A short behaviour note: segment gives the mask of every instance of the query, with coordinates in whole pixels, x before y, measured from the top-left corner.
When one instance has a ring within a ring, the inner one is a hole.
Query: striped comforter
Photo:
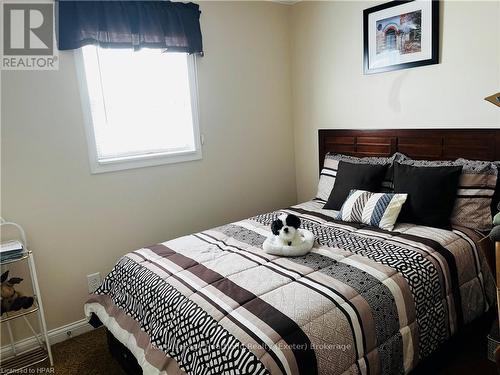
[[[493,290],[492,277],[476,244],[474,234],[463,229],[450,231],[400,223],[390,232],[358,224],[335,221],[333,212],[322,210],[322,202],[312,201],[288,209],[263,215],[141,249],[123,256],[85,306],[86,314],[95,313],[114,335],[132,351],[146,374],[168,373],[211,374],[385,374],[406,373],[465,324],[484,313],[489,307]],[[294,213],[302,219],[302,226],[315,234],[317,243],[310,254],[296,258],[276,257],[263,252],[261,245],[270,232],[270,222],[283,212]]]

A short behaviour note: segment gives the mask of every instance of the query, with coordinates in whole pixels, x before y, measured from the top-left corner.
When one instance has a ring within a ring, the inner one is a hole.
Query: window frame
[[[74,50],[77,77],[85,130],[90,168],[91,173],[94,174],[139,168],[178,163],[202,159],[202,135],[200,130],[199,117],[197,66],[196,54],[187,55],[189,88],[190,92],[195,150],[170,153],[163,153],[139,155],[103,161],[99,161],[96,140],[94,131],[93,118],[90,103],[89,93],[87,85],[84,58],[82,48]]]

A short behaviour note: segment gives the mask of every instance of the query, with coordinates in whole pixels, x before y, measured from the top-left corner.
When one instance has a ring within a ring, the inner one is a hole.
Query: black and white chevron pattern
[[[159,276],[146,268],[124,256],[116,265],[111,272],[104,280],[102,286],[94,293],[110,296],[113,302],[139,323],[142,329],[149,335],[152,345],[166,353],[176,361],[181,369],[189,374],[225,374],[232,375],[247,374],[266,375],[270,373],[251,351],[243,345],[206,312],[195,303],[183,295]]]

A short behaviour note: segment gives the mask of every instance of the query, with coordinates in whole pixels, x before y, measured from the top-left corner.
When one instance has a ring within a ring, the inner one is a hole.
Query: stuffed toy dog
[[[314,244],[314,237],[313,233],[307,230],[299,228],[301,223],[300,219],[296,216],[292,214],[285,214],[280,216],[277,220],[273,221],[271,225],[272,235],[265,240],[263,244],[263,248],[266,253],[283,256],[301,256],[309,252],[312,248]]]
[[[16,311],[22,308],[26,309],[31,307],[35,301],[33,297],[24,296],[19,292],[14,289],[14,285],[19,283],[24,279],[15,277],[10,279],[7,281],[9,271],[5,271],[0,278],[1,297],[0,310],[0,315],[10,311]]]

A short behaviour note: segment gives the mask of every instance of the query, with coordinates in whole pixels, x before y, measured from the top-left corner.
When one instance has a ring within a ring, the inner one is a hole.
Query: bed
[[[447,230],[402,223],[389,231],[361,224],[337,221],[335,211],[322,209],[324,203],[318,199],[140,249],[122,257],[85,305],[86,315],[103,323],[108,329],[112,352],[124,358],[129,372],[141,371],[146,374],[386,374],[407,373],[468,324],[482,316],[494,303],[494,282],[480,244],[482,233],[459,227]],[[331,151],[358,156],[389,156],[398,151],[420,159],[449,159],[459,157],[486,160],[500,160],[500,132],[495,130],[385,130],[379,131],[319,130],[319,157],[321,166],[326,153]],[[317,243],[310,254],[296,258],[283,258],[264,253],[260,247],[269,234],[271,222],[282,213],[293,213],[301,218],[302,226],[315,234]]]

